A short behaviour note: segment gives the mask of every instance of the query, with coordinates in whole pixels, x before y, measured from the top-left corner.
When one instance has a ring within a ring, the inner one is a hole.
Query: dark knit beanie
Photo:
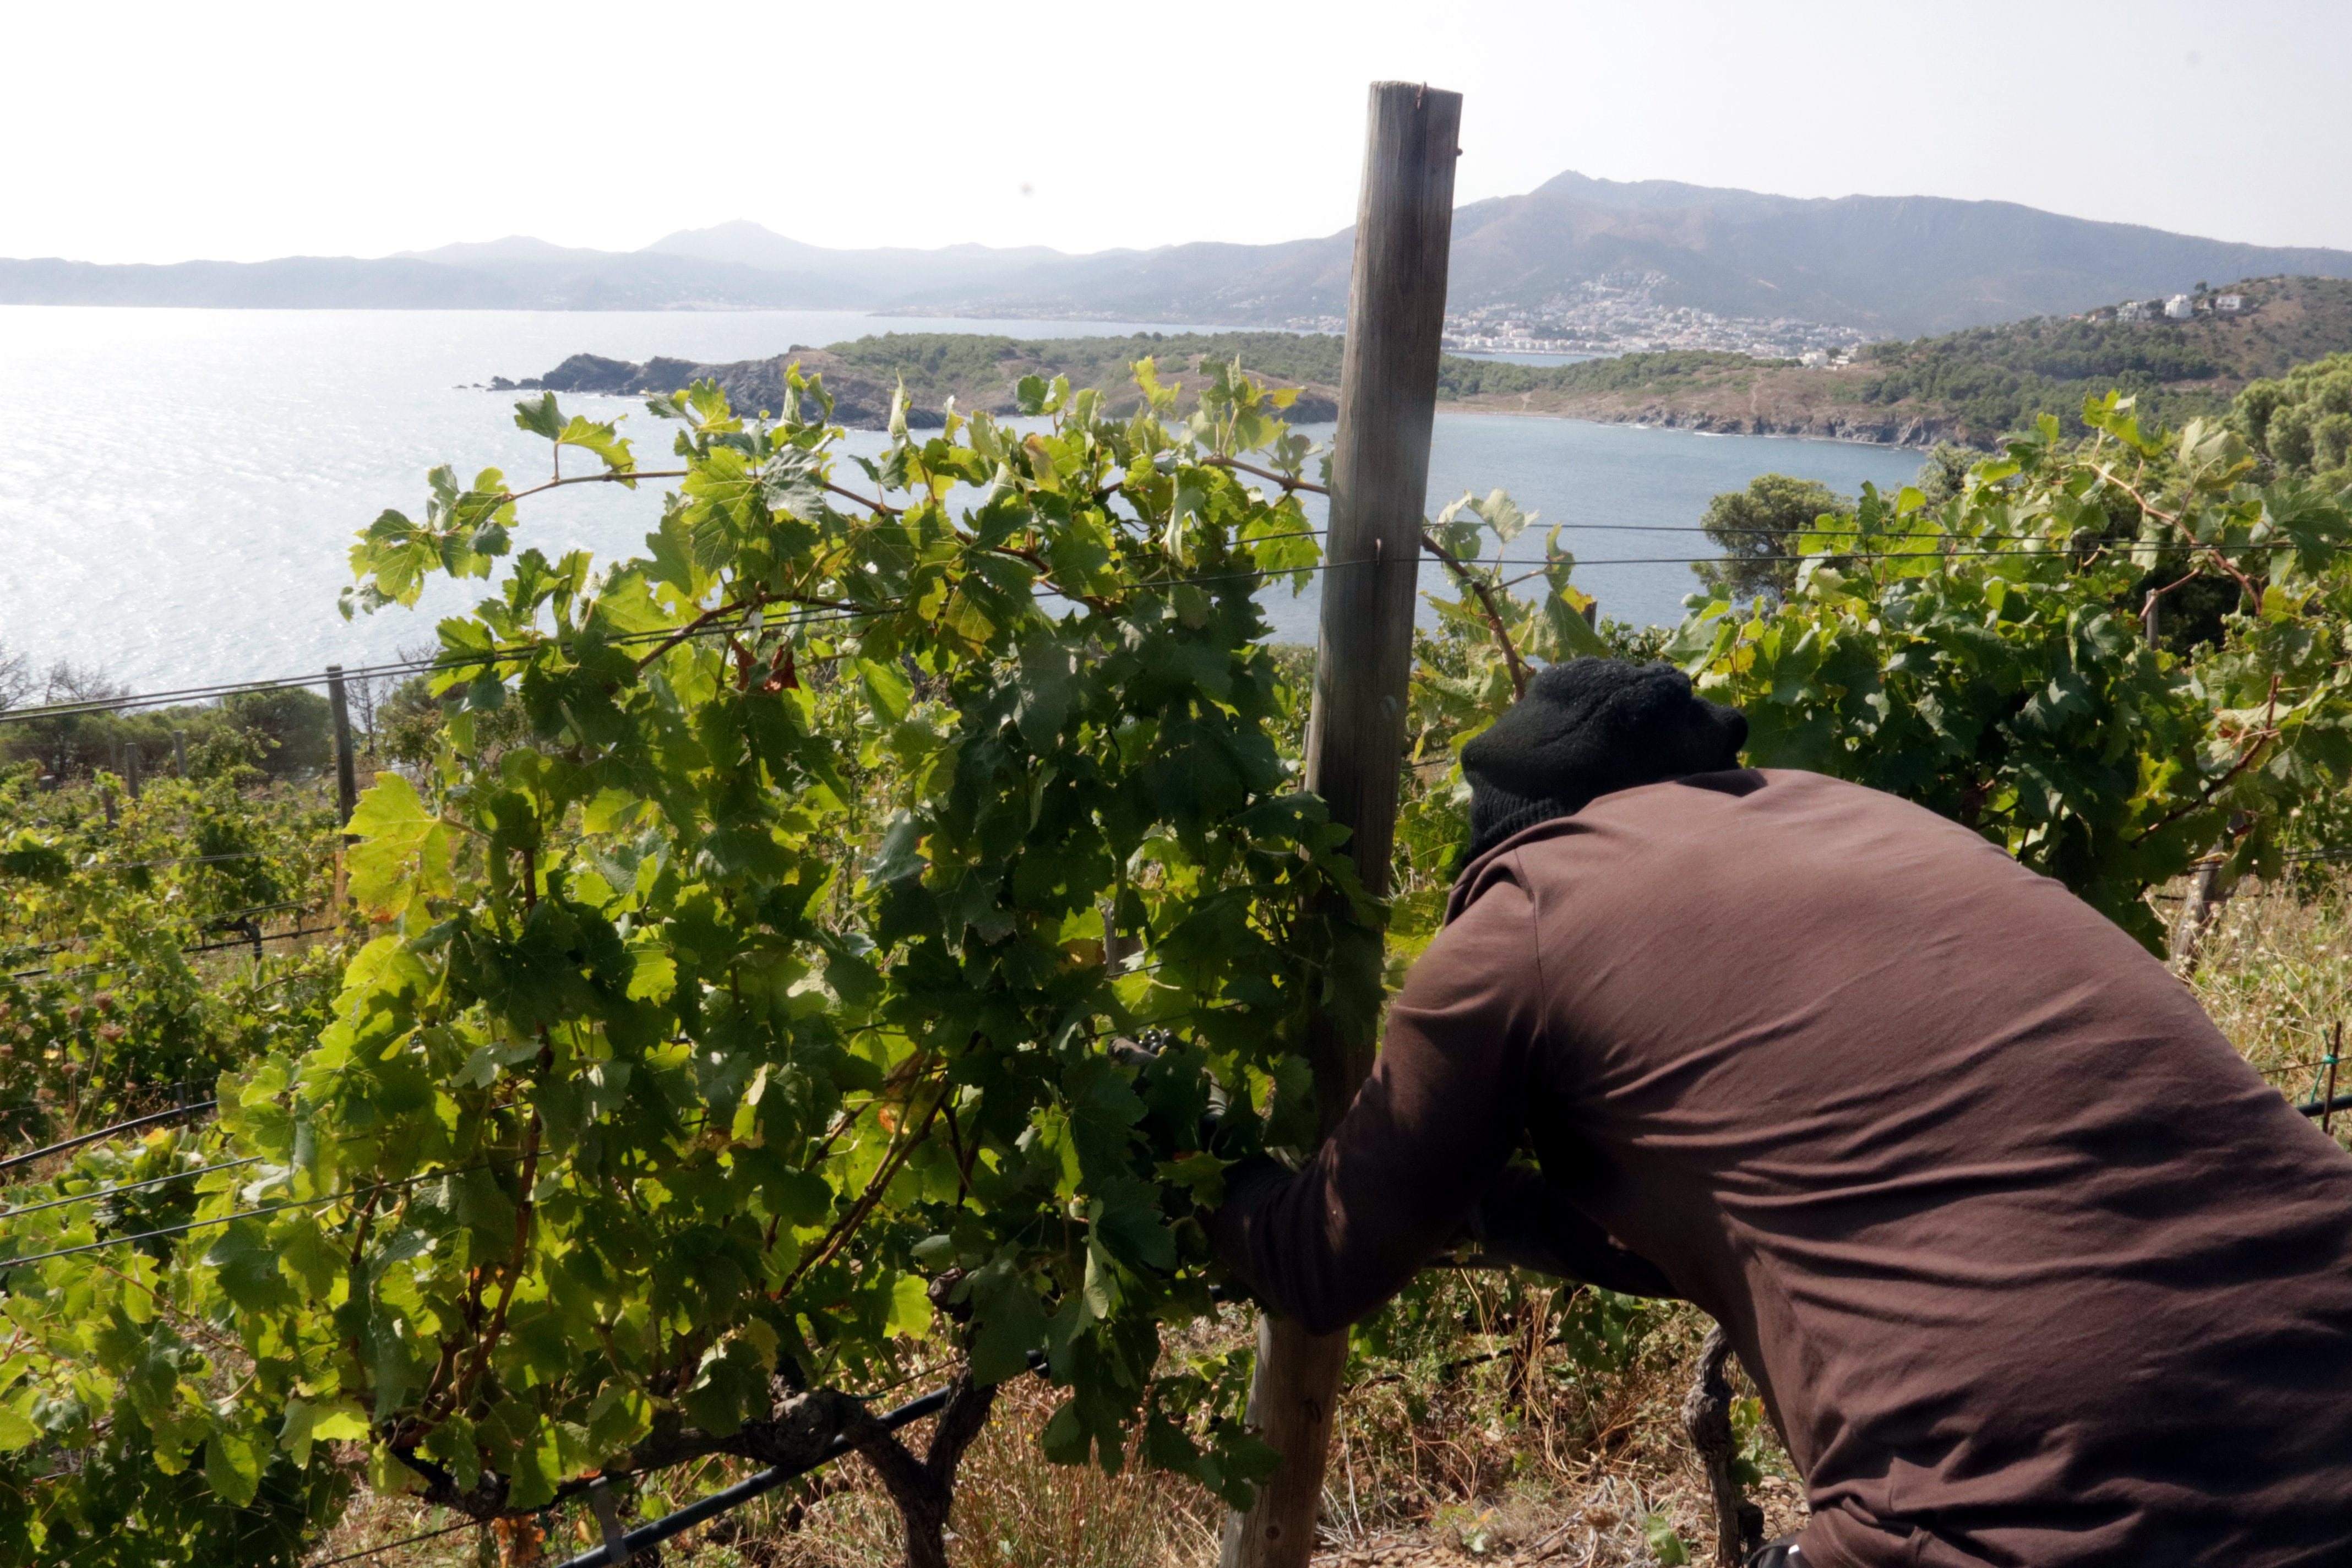
[[[1463,748],[1463,766],[1472,788],[1472,839],[1465,863],[1529,826],[1577,812],[1601,795],[1685,775],[1736,768],[1748,729],[1738,710],[1697,698],[1686,675],[1671,666],[1582,658],[1539,671],[1521,698],[1495,724]]]

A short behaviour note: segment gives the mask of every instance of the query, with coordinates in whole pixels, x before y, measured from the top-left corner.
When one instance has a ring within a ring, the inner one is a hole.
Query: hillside
[[[1454,291],[1465,304],[1574,292],[1580,279],[1647,266],[1669,275],[1659,293],[1666,302],[1731,314],[1796,317],[1864,329],[1874,337],[1911,336],[2084,309],[2096,302],[2184,291],[2200,280],[2286,273],[2352,278],[2352,252],[2255,247],[2053,214],[2013,203],[1865,195],[1806,200],[1662,181],[1618,183],[1564,173],[1526,195],[1477,204],[1457,213]]]
[[[1785,342],[1790,321],[1845,329],[1857,337],[1906,336],[2084,308],[2096,301],[2183,291],[2200,279],[2275,273],[2352,277],[2352,252],[2253,247],[2064,216],[2010,203],[1883,196],[1802,199],[1658,181],[1619,184],[1568,172],[1528,194],[1470,204],[1455,213],[1448,306],[1453,327],[1465,333],[1509,319],[1542,338],[1579,340],[1614,351],[1650,345],[1679,311],[1717,320],[1671,323],[1701,331],[1708,347],[1748,350],[1759,337]],[[966,313],[1339,325],[1345,305],[1353,231],[1269,247],[1191,245],[1047,262],[962,294],[927,296],[929,305]]]
[[[2200,279],[2287,274],[2352,278],[2352,251],[2256,247],[2064,216],[2008,203],[1898,195],[1804,199],[1664,182],[1611,183],[1568,172],[1523,195],[1471,203],[1454,214],[1449,327],[1465,341],[1512,329],[1608,353],[1698,347],[1774,355],[2082,310],[2095,302],[2186,291]],[[632,253],[564,247],[520,237],[373,259],[297,258],[262,263],[124,267],[56,260],[0,260],[0,303],[387,308],[625,309],[856,309],[887,313],[1339,328],[1347,293],[1353,231],[1265,245],[1199,243],[1073,256],[1038,247],[829,249],[738,222],[672,234]]]
[[[2252,306],[2243,316],[2201,315],[2193,321],[2109,321],[2041,319],[1864,348],[1848,366],[1817,368],[1726,355],[1685,353],[1633,355],[1549,369],[1489,361],[1449,360],[1444,380],[1451,394],[1466,407],[1735,433],[1799,435],[1923,447],[1945,439],[1984,447],[2047,411],[2075,431],[2084,396],[2119,386],[2168,425],[2224,410],[2247,382],[2352,346],[2352,281],[2291,276],[2228,285]]]
[[[1748,434],[1798,435],[1921,447],[1948,440],[1986,447],[2045,410],[2076,429],[2084,397],[2119,386],[2166,424],[2223,411],[2247,382],[2352,346],[2352,280],[2284,277],[2230,285],[2252,306],[2244,316],[2129,322],[2043,319],[1864,348],[1850,366],[1819,368],[1719,352],[1642,353],[1549,367],[1447,354],[1442,361],[1440,397],[1457,408]],[[1239,358],[1254,374],[1302,391],[1294,416],[1303,424],[1334,419],[1342,342],[1328,334],[1236,332],[1022,340],[988,334],[887,333],[762,360],[713,365],[661,358],[641,365],[581,354],[537,378],[493,381],[492,387],[614,394],[663,393],[701,379],[717,380],[743,409],[780,407],[787,363],[824,374],[844,424],[880,428],[897,380],[903,375],[920,423],[937,424],[948,396],[961,409],[1012,414],[1013,384],[1024,374],[1068,375],[1074,385],[1100,388],[1120,412],[1137,401],[1128,366],[1148,354],[1186,393],[1197,387],[1202,361]]]

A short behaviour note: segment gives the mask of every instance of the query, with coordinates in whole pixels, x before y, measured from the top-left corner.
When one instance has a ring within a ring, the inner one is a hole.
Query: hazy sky
[[[1465,93],[1460,199],[1521,192],[1564,168],[1614,179],[1666,178],[1811,196],[1857,193],[1987,198],[2242,241],[2352,247],[2352,3],[2010,4],[1512,3],[992,4],[468,3],[5,5],[0,255],[145,261],[384,252],[524,233],[567,244],[632,249],[672,230],[743,217],[823,245],[1044,244],[1076,250],[1208,238],[1255,242],[1330,232],[1352,220],[1368,81],[1414,79]]]

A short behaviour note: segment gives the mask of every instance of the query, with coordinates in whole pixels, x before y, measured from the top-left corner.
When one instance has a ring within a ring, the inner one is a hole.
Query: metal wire
[[[125,1131],[154,1124],[181,1116],[215,1108],[217,1100],[207,1100],[153,1113],[70,1138],[26,1153],[0,1159],[1,1172]]]
[[[252,1156],[211,1165],[203,1166],[130,1184],[121,1184],[85,1194],[74,1194],[29,1205],[0,1209],[0,1220],[13,1219],[26,1215],[79,1203],[97,1201],[123,1193],[137,1191],[219,1171],[241,1167],[260,1162],[263,1156]]]
[[[61,1258],[188,1232],[196,1229],[290,1210],[326,1206],[377,1192],[487,1168],[492,1164],[518,1163],[521,1155],[484,1160],[470,1165],[439,1170],[344,1190],[320,1198],[290,1201],[58,1249],[20,1258],[0,1258],[0,1273]]]
[[[482,1521],[467,1520],[461,1522],[393,1542],[308,1564],[305,1568],[331,1568],[335,1565],[371,1557],[403,1547],[469,1529],[486,1528]]]
[[[1576,561],[1575,565],[1700,564],[1721,561],[1759,564],[1801,563],[1808,560],[1867,561],[2009,557],[2065,559],[2141,547],[2140,542],[2103,541],[2079,545],[2021,536],[1990,535],[2022,546],[2017,549],[1819,552],[1810,554],[1607,558]],[[323,671],[0,711],[0,724],[117,711],[173,702],[199,702],[239,694],[325,685],[331,678]],[[340,672],[344,680],[458,669],[470,666],[530,657],[548,645],[537,641],[469,654],[437,654],[430,658],[347,668]],[[1147,588],[1206,584],[1255,575],[1278,577],[1292,572],[1324,572],[1351,563],[1322,562],[1305,566],[1253,568],[1249,571],[1144,582],[1135,585]],[[693,628],[662,628],[606,638],[609,647],[724,634],[740,629],[740,617]],[[2220,547],[2240,552],[2296,549],[2291,541],[2218,546],[2164,541],[2155,548],[2177,551]],[[820,612],[790,619],[786,625],[803,625],[888,614],[888,607]],[[1560,526],[1610,531],[1683,531],[1655,525],[1561,524]],[[1554,560],[1496,556],[1465,563],[1475,565],[1549,565]],[[1328,530],[1301,530],[1235,542],[1242,547],[1277,539],[1324,534]],[[1960,535],[1906,531],[1870,536],[1874,538],[1964,539]],[[1048,588],[1039,596],[1062,596]]]
[[[176,949],[181,955],[194,955],[253,947],[264,943],[331,933],[342,929],[335,926],[304,928],[284,932],[268,932],[217,942]],[[62,979],[116,967],[112,963],[93,963],[62,969],[43,968],[12,972],[8,977],[14,979],[47,977]],[[136,964],[137,960],[121,961],[125,968]]]

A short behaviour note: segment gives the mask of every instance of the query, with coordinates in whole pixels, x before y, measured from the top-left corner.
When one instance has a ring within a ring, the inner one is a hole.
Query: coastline
[[[1951,422],[1917,416],[1904,420],[1809,420],[1801,422],[1776,422],[1768,416],[1729,417],[1706,411],[1653,407],[1618,409],[1515,406],[1482,399],[1440,400],[1437,411],[1481,414],[1507,417],[1555,418],[1602,425],[1675,430],[1706,435],[1832,441],[1886,449],[1928,450],[1945,441],[1988,452],[1999,449],[1968,436]]]

